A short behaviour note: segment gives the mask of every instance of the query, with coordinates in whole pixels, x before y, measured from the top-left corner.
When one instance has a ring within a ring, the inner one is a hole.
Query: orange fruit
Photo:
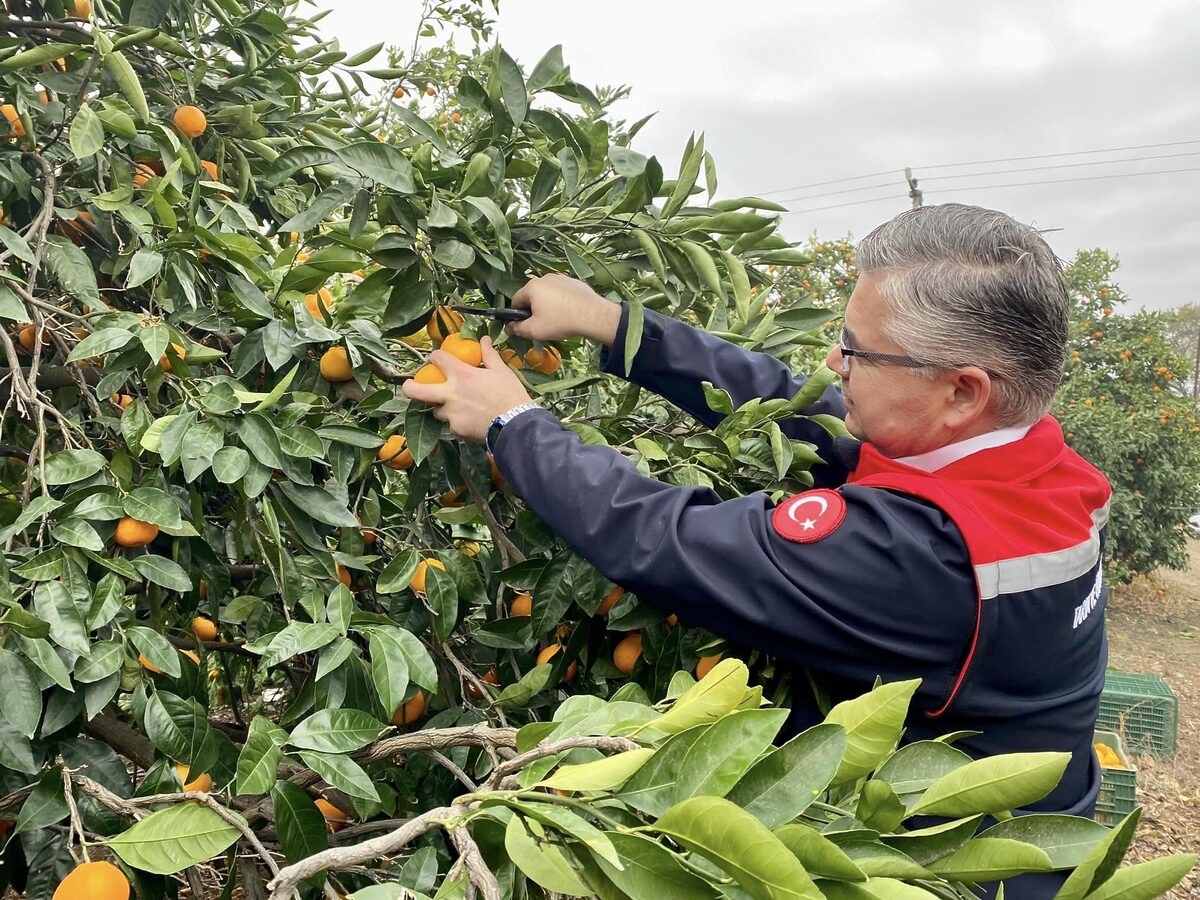
[[[352,578],[350,572],[346,567],[338,563],[335,567],[337,580],[342,584],[348,587],[352,584]]]
[[[79,19],[90,19],[92,8],[91,0],[70,0],[67,8],[72,16]]]
[[[218,635],[218,628],[214,622],[206,617],[202,616],[195,616],[191,623],[191,629],[193,633],[199,640],[206,641],[215,641]]]
[[[532,596],[528,593],[521,593],[514,598],[509,609],[509,615],[513,617],[522,616],[530,616],[532,611]]]
[[[675,627],[678,623],[678,615],[673,614],[668,616],[665,622],[668,627]]]
[[[138,661],[145,669],[155,674],[163,674],[163,671],[155,665],[146,657],[142,654],[139,654]]]
[[[625,593],[623,588],[616,586],[603,598],[596,611],[597,614],[607,614],[611,609]]]
[[[145,546],[152,542],[159,533],[159,526],[138,520],[129,516],[124,516],[119,521],[114,534],[114,542],[119,546],[125,548],[136,548]]]
[[[124,394],[114,394],[110,397],[110,401],[117,406],[123,411],[132,403],[134,398],[130,395]]]
[[[445,508],[460,508],[464,505],[459,499],[462,494],[466,491],[466,486],[462,485],[457,488],[448,490],[439,497],[439,505]]]
[[[349,381],[353,378],[353,373],[346,348],[342,347],[333,347],[325,352],[320,359],[320,372],[323,378],[332,383],[339,383]]]
[[[415,573],[410,583],[410,587],[416,592],[423,595],[425,592],[427,572],[429,567],[432,566],[440,570],[445,571],[446,567],[441,561],[433,558],[428,558],[422,560],[419,564]]]
[[[331,834],[344,828],[351,820],[350,815],[323,798],[317,798],[314,803],[325,819],[327,830]]]
[[[477,541],[465,541],[461,540],[455,542],[455,547],[465,556],[472,558],[476,557],[482,550],[482,545]]]
[[[334,307],[333,298],[331,292],[322,286],[316,293],[311,293],[306,295],[305,300],[306,306],[312,318],[318,321],[324,321],[322,309],[332,314]]]
[[[4,104],[0,106],[0,110],[8,121],[11,129],[11,136],[19,138],[26,136],[26,132],[19,113],[13,104]]]
[[[419,689],[414,696],[396,709],[390,721],[393,726],[411,725],[424,716],[427,704],[426,695]]]
[[[207,127],[207,120],[205,114],[197,107],[190,105],[186,105],[179,108],[173,116],[173,122],[180,132],[189,138],[195,138],[204,133]]]
[[[428,85],[425,89],[425,94],[429,96],[434,96],[436,93],[436,88],[432,85]]]
[[[176,764],[174,767],[185,792],[191,791],[206,792],[211,790],[214,783],[212,777],[207,773],[202,773],[189,783],[190,771],[188,766],[181,764]]]
[[[525,368],[524,363],[518,353],[513,348],[504,348],[499,351],[499,355],[506,364],[513,369],[520,370]]]
[[[640,631],[628,635],[620,641],[614,650],[613,660],[616,667],[624,674],[630,674],[643,653],[642,638]]]
[[[717,655],[701,657],[695,669],[695,677],[699,680],[703,679],[722,658],[722,654],[715,654]]]
[[[456,111],[456,112],[451,113],[449,118],[452,123],[458,123],[462,118],[460,113]]]
[[[466,692],[469,697],[474,700],[483,700],[485,695],[482,690],[473,682],[468,682],[466,688]],[[496,671],[493,667],[479,679],[484,683],[495,686],[499,686],[499,678]]]
[[[22,327],[18,333],[18,340],[20,344],[27,352],[32,353],[36,343],[36,325],[31,323]]]
[[[462,315],[444,305],[435,308],[430,317],[426,330],[434,345],[439,347],[449,334],[460,331],[464,321]]]
[[[414,457],[409,450],[405,448],[405,437],[401,435],[393,435],[388,437],[376,456],[386,467],[396,470],[406,470],[412,467],[415,463]]]
[[[130,896],[130,883],[118,867],[106,861],[84,862],[76,867],[60,882],[51,900],[127,900]]]
[[[480,343],[472,339],[464,338],[457,331],[446,336],[441,345],[441,349],[467,364],[474,367],[482,365],[482,349]]]
[[[403,86],[397,86],[393,92],[393,97],[397,99],[403,98],[406,94],[406,91]]]
[[[140,163],[135,165],[135,171],[133,177],[134,184],[138,187],[144,186],[151,178],[155,177],[156,172],[148,165]]]
[[[503,491],[507,482],[495,461],[493,454],[487,454],[489,460],[491,480],[496,489]]]
[[[537,656],[537,664],[540,665],[549,662],[558,652],[564,650],[561,644],[552,644],[543,649]],[[567,668],[559,682],[564,683],[572,681],[577,676],[578,666],[576,661],[572,661]]]
[[[547,345],[544,349],[533,348],[525,354],[525,361],[533,369],[544,374],[552,374],[560,368],[562,363],[561,353],[553,345]]]
[[[215,162],[208,160],[200,160],[200,168],[209,176],[209,180],[214,181],[219,181],[219,170],[217,165]]]
[[[78,244],[87,236],[88,225],[94,225],[95,221],[94,217],[88,210],[76,210],[76,216],[72,219],[59,218],[55,224],[55,230],[60,234]]]
[[[427,384],[443,383],[447,380],[442,370],[433,364],[425,364],[414,373],[413,379],[416,383]]]
[[[172,373],[172,366],[169,354],[164,353],[160,359],[160,366],[165,372]],[[183,345],[176,343],[172,343],[170,348],[174,350],[177,357],[181,360],[185,359],[187,351]]]
[[[376,542],[378,537],[376,532],[370,529],[363,529],[361,535],[365,547],[373,546]]]
[[[195,665],[199,666],[201,662],[200,658],[193,650],[181,650],[180,652],[191,660]]]

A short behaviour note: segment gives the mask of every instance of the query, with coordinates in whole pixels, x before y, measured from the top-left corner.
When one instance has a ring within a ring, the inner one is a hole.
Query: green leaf
[[[784,825],[774,831],[775,836],[796,856],[807,871],[812,875],[852,882],[865,881],[867,877],[838,845],[811,827],[799,823]]]
[[[217,451],[213,456],[212,463],[213,474],[220,483],[230,485],[236,484],[246,474],[250,462],[249,455],[243,448],[232,446],[226,446]]]
[[[689,144],[682,158],[679,174],[669,198],[663,207],[662,218],[666,219],[672,217],[683,206],[695,185],[700,169],[704,154],[704,138],[702,134],[698,140],[689,139]]]
[[[620,753],[589,763],[562,766],[550,777],[535,785],[563,790],[578,791],[593,791],[614,789],[626,781],[652,757],[656,751],[652,748],[640,748]]]
[[[293,621],[273,637],[263,654],[262,664],[269,668],[285,661],[296,655],[313,651],[325,646],[339,636],[338,629],[331,625]]]
[[[722,660],[701,680],[679,697],[668,712],[638,728],[633,735],[647,728],[665,734],[675,734],[697,725],[711,723],[735,709],[744,696],[748,686],[749,672],[744,662],[733,658]]]
[[[762,753],[766,751],[788,715],[785,709],[748,709],[729,713],[712,725],[690,748],[678,771],[673,794],[668,805],[696,796],[725,796]],[[647,810],[657,815],[660,810]]]
[[[409,160],[396,148],[389,144],[376,141],[369,141],[347,145],[339,149],[338,154],[345,164],[375,182],[401,194],[413,194],[416,189]]]
[[[589,896],[591,892],[578,878],[572,865],[557,846],[547,841],[543,842],[537,838],[544,836],[544,831],[538,822],[514,814],[508,821],[505,833],[505,851],[514,864],[530,879],[548,891],[579,897]]]
[[[318,712],[302,722],[290,735],[288,743],[298,748],[333,753],[344,753],[359,749],[377,738],[384,726],[367,713],[352,709],[326,709]]]
[[[132,258],[126,287],[131,288],[142,284],[154,277],[161,271],[164,259],[161,254],[148,250],[139,250]],[[163,340],[161,349],[156,352],[148,351],[153,359],[157,360],[166,349],[169,340]],[[161,326],[154,326],[154,329],[165,331]]]
[[[152,487],[139,487],[127,494],[122,501],[122,507],[126,515],[139,520],[165,528],[178,528],[182,523],[179,507],[166,491]]]
[[[284,482],[273,487],[278,490],[301,510],[317,521],[328,525],[355,528],[359,526],[358,520],[350,511],[346,505],[321,488]]]
[[[410,680],[429,691],[435,693],[440,690],[440,683],[435,665],[427,649],[413,633],[401,628],[390,629],[390,632],[399,645],[406,658]]]
[[[92,645],[90,655],[78,661],[74,675],[77,682],[84,683],[90,683],[102,680],[120,669],[124,658],[124,649],[120,643],[113,641],[101,641]]]
[[[10,725],[27,738],[32,738],[37,728],[43,709],[42,695],[24,658],[7,649],[0,648],[0,683],[6,687],[0,695],[0,713]]]
[[[451,575],[430,565],[427,570],[426,577],[427,602],[436,617],[433,623],[435,632],[442,641],[448,640],[457,621],[458,607],[458,594],[455,582]]]
[[[51,235],[46,238],[44,250],[44,259],[48,268],[65,290],[85,302],[99,302],[99,293],[93,268],[86,254],[78,247],[65,238],[55,235]]]
[[[889,783],[898,795],[911,794],[925,791],[939,778],[970,762],[972,758],[965,753],[941,741],[917,741],[900,748],[875,772],[875,779]]]
[[[110,327],[102,329],[87,336],[74,347],[67,358],[68,362],[100,356],[123,347],[133,340],[134,334],[123,328]]]
[[[116,84],[129,103],[136,115],[144,122],[148,122],[150,118],[147,102],[141,86],[140,79],[124,55],[119,50],[113,50],[105,57],[104,64],[107,72]]]
[[[1029,872],[1049,872],[1053,867],[1049,856],[1038,847],[1015,840],[990,838],[976,838],[952,854],[929,864],[930,870],[943,878],[956,881],[996,881]]]
[[[219,855],[238,840],[240,832],[207,806],[183,802],[154,813],[106,843],[126,864],[136,869],[163,875],[173,874]]]
[[[323,443],[317,432],[304,426],[295,425],[289,428],[280,430],[279,434],[280,444],[283,453],[291,457],[304,458],[323,458],[325,451]]]
[[[1049,814],[1032,814],[1017,816],[993,826],[981,833],[980,838],[1011,839],[1034,845],[1047,853],[1055,869],[1073,868],[1081,864],[1087,857],[1109,834],[1109,829],[1093,820],[1080,817]]]
[[[283,468],[282,453],[276,431],[266,417],[258,413],[250,413],[242,418],[237,429],[238,435],[244,445],[257,460],[265,466],[272,469]]]
[[[33,612],[51,625],[51,636],[56,644],[81,656],[86,656],[90,653],[91,645],[87,628],[83,615],[75,601],[64,585],[58,582],[45,582],[37,585],[34,592]]]
[[[88,522],[77,518],[69,518],[55,525],[51,532],[51,536],[56,540],[68,546],[78,547],[98,552],[104,550],[104,543],[95,530]]]
[[[280,231],[289,231],[306,232],[320,224],[335,210],[345,205],[356,192],[358,186],[350,181],[339,181],[325,191],[308,206],[279,226]]]
[[[504,106],[515,126],[520,127],[523,123],[528,112],[528,95],[525,82],[520,69],[516,62],[501,48],[497,48],[498,56],[498,72]]]
[[[870,772],[892,752],[902,732],[910,700],[920,683],[920,679],[880,685],[865,695],[837,704],[826,717],[826,723],[840,725],[846,730],[847,749],[833,783],[842,783],[857,780]]]
[[[167,589],[181,593],[186,593],[192,590],[192,580],[184,569],[177,563],[164,557],[152,554],[146,554],[133,559],[133,564],[139,573],[149,581]]]
[[[449,268],[456,269],[465,269],[471,266],[475,259],[475,251],[470,245],[454,239],[448,239],[437,242],[433,256],[436,261]]]
[[[345,67],[352,67],[364,64],[376,56],[383,47],[385,42],[379,42],[368,47],[342,61],[341,65]]]
[[[407,588],[411,582],[420,562],[420,557],[416,550],[408,548],[395,557],[386,565],[379,578],[376,585],[376,591],[380,594],[388,594],[397,593]]]
[[[973,761],[938,779],[909,811],[913,815],[930,815],[956,817],[982,813],[995,813],[1021,807],[1044,797],[1057,785],[1070,759],[1070,754],[1046,752],[1004,754]]]
[[[91,477],[108,465],[106,458],[95,450],[75,449],[60,451],[46,458],[44,480],[47,485],[71,484]]]
[[[275,783],[279,766],[282,760],[282,751],[274,739],[271,732],[278,729],[262,716],[256,716],[252,721],[247,739],[239,755],[236,772],[237,793],[244,795],[265,794]]]
[[[28,525],[61,507],[63,502],[51,497],[39,495],[31,499],[29,504],[12,523],[0,530],[0,542],[5,541],[14,534],[18,534],[25,529]]]
[[[1148,900],[1162,896],[1181,881],[1196,866],[1197,854],[1180,854],[1157,859],[1120,869],[1109,879],[1087,896],[1089,900]]]
[[[821,894],[799,861],[776,836],[751,815],[727,800],[716,797],[693,797],[674,806],[655,822],[654,828],[719,866],[753,897],[763,900],[822,900]]]
[[[294,864],[327,848],[326,822],[320,810],[316,807],[313,799],[303,788],[286,781],[279,781],[270,789],[282,851],[289,862]]]
[[[30,775],[36,775],[41,769],[40,761],[34,759],[32,746],[29,740],[15,730],[6,720],[0,719],[0,766]]]
[[[939,822],[924,828],[884,835],[881,840],[892,848],[900,851],[917,863],[924,866],[959,849],[976,834],[983,815],[976,815],[965,818]]]
[[[69,134],[69,142],[72,152],[76,159],[82,159],[90,157],[99,152],[103,146],[104,140],[104,132],[102,123],[87,103],[80,105],[72,122]]]
[[[47,63],[62,57],[70,55],[79,49],[79,44],[53,43],[47,43],[15,54],[0,62],[0,71],[9,72],[30,68]]]
[[[213,422],[201,421],[189,425],[179,458],[183,468],[186,481],[190,484],[210,467],[215,453],[224,445],[224,432]]]
[[[387,719],[391,717],[404,703],[409,684],[408,658],[396,634],[400,628],[380,628],[372,631],[369,637],[370,669],[372,679]]]
[[[370,776],[355,762],[349,756],[325,754],[309,751],[300,751],[299,756],[306,766],[312,769],[326,781],[349,796],[378,803],[380,798]]]
[[[719,895],[715,888],[684,865],[680,857],[659,843],[641,834],[608,832],[607,836],[619,856],[622,868],[618,869],[597,853],[593,856],[605,875],[630,898],[654,898],[658,900],[715,900]]]
[[[127,635],[134,644],[139,653],[160,670],[171,677],[178,678],[182,673],[178,650],[160,634],[144,626],[132,626],[127,629]]]
[[[42,775],[32,792],[21,808],[13,833],[20,834],[45,828],[66,818],[69,814],[61,767],[55,766]]]
[[[1138,807],[1114,826],[1071,873],[1056,895],[1055,900],[1081,900],[1092,890],[1101,886],[1113,875],[1133,842],[1142,809]]]
[[[547,51],[534,67],[528,79],[527,88],[530,93],[534,93],[557,79],[565,70],[561,45],[556,45]]]
[[[836,773],[845,750],[847,741],[844,729],[837,725],[821,724],[808,729],[771,752],[753,766],[729,793],[729,799],[771,828],[790,821],[803,812],[828,786]]]
[[[839,842],[839,846],[851,861],[865,874],[871,878],[883,877],[887,878],[928,879],[933,877],[931,873],[902,852],[875,841],[854,840]]]

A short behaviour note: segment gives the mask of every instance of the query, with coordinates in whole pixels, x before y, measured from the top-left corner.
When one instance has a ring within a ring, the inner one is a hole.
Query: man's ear
[[[973,366],[967,366],[951,371],[948,387],[946,412],[949,419],[948,423],[955,430],[968,428],[990,412],[992,389],[992,379],[983,369]]]

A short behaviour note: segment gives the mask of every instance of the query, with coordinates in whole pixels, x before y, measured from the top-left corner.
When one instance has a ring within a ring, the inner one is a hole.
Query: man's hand
[[[584,282],[556,273],[532,279],[512,297],[512,307],[530,309],[533,315],[527,320],[511,323],[505,328],[509,334],[533,340],[550,341],[584,337],[609,346],[613,343],[620,320],[621,305],[606,300]]]
[[[410,379],[402,385],[402,392],[411,399],[435,405],[434,417],[449,424],[452,431],[460,438],[483,443],[492,420],[512,408],[531,399],[523,384],[496,352],[489,337],[485,336],[480,340],[484,365],[480,368],[470,366],[448,353],[438,350],[430,354],[429,360],[443,372],[446,378],[444,383],[422,384]]]

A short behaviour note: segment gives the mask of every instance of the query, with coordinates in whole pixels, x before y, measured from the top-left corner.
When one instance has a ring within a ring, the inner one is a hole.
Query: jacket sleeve
[[[601,351],[601,371],[625,378],[661,396],[710,427],[715,427],[725,416],[708,407],[701,383],[706,381],[730,393],[735,408],[753,399],[791,399],[808,379],[795,376],[783,362],[769,354],[750,351],[670,317],[645,309],[641,342],[627,376],[623,351],[631,307],[623,303],[620,323],[612,347]],[[847,471],[833,452],[833,440],[824,428],[803,418],[780,421],[781,429],[788,437],[813,443],[825,464],[812,472],[819,486],[842,484]],[[845,409],[840,389],[831,385],[816,403],[804,410],[804,415],[828,414],[844,420]]]
[[[520,414],[503,429],[495,447],[496,460],[512,486],[550,527],[610,579],[685,621],[792,662],[848,678],[891,680],[922,677],[919,702],[933,709],[946,697],[974,632],[977,601],[974,575],[962,536],[941,510],[918,499],[877,489],[849,486],[841,489],[848,508],[842,524],[825,538],[805,545],[786,540],[771,527],[771,501],[762,493],[724,501],[708,488],[674,486],[641,476],[625,457],[608,447],[587,445],[546,410]]]

